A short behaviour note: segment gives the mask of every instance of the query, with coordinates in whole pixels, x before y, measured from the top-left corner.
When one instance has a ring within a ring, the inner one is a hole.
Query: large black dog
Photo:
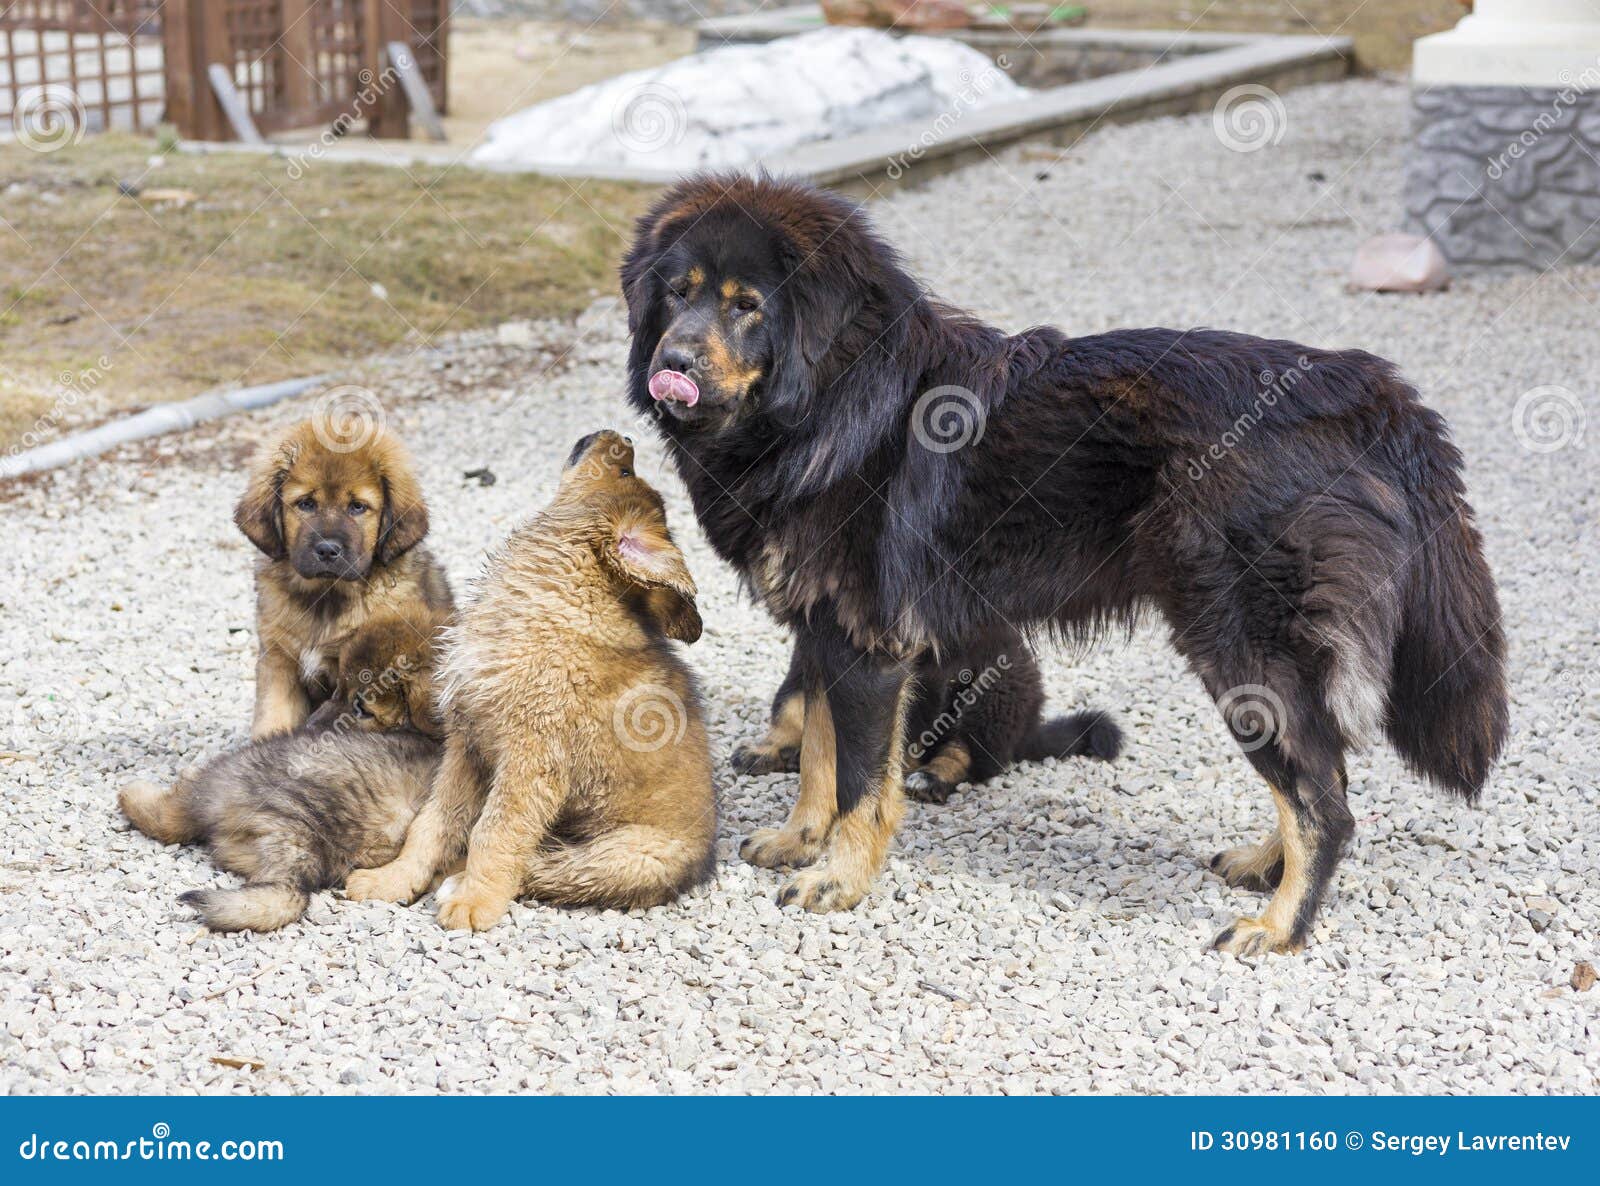
[[[1443,422],[1381,358],[1213,331],[1128,330],[1074,339],[1045,327],[1010,336],[927,297],[854,204],[819,189],[770,179],[700,176],[674,186],[641,221],[621,271],[631,326],[630,401],[658,418],[708,539],[802,647],[807,689],[799,800],[785,825],[747,839],[745,857],[766,866],[803,866],[779,897],[814,910],[850,909],[870,887],[903,811],[902,740],[908,675],[923,654],[955,650],[998,621],[1081,639],[1153,606],[1275,797],[1277,826],[1263,842],[1217,855],[1211,866],[1233,884],[1276,890],[1264,913],[1226,927],[1215,945],[1240,954],[1300,949],[1352,829],[1344,754],[1381,730],[1415,771],[1470,799],[1478,794],[1506,736],[1503,642],[1497,598]]]

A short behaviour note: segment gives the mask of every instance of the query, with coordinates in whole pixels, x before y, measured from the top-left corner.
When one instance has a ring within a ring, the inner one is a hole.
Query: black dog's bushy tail
[[[179,901],[195,910],[204,924],[213,931],[230,931],[248,930],[262,932],[278,929],[300,918],[308,907],[309,895],[300,886],[285,882],[262,882],[249,884],[236,889],[194,890],[180,895]]]
[[[1019,743],[1016,755],[1019,760],[1036,761],[1048,758],[1083,756],[1111,762],[1120,754],[1123,742],[1122,731],[1110,714],[1097,710],[1085,710],[1043,722]]]
[[[1413,771],[1474,802],[1505,742],[1509,720],[1504,675],[1505,644],[1496,589],[1466,504],[1458,501],[1416,555],[1404,601],[1402,623],[1395,647],[1385,733]]]

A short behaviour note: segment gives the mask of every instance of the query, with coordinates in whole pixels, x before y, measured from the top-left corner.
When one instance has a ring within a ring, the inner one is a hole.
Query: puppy
[[[372,615],[383,613],[448,612],[453,601],[443,570],[420,543],[428,529],[428,514],[407,453],[398,440],[381,427],[351,445],[328,416],[300,422],[264,449],[254,464],[248,489],[234,511],[235,524],[262,553],[256,568],[258,655],[251,738],[257,740],[295,730],[332,693],[337,677],[336,657],[341,644]]]
[[[906,712],[905,790],[908,797],[928,803],[945,803],[960,783],[982,784],[1017,762],[1083,756],[1111,762],[1121,753],[1122,732],[1111,715],[1094,709],[1046,720],[1041,717],[1045,696],[1036,658],[1019,632],[1001,624],[973,638],[956,653],[939,658],[929,656],[919,661]],[[805,674],[802,651],[795,647],[787,673],[774,698],[767,735],[758,743],[738,747],[731,758],[734,770],[746,774],[797,772],[805,718]]]
[[[203,843],[218,866],[246,879],[241,888],[191,891],[180,896],[213,931],[275,930],[303,916],[311,892],[341,885],[352,868],[382,864],[394,857],[437,769],[441,748],[437,719],[431,707],[435,635],[444,617],[424,612],[370,620],[343,647],[338,690],[305,729],[253,742],[184,773],[171,788],[135,781],[118,795],[122,811],[141,832],[164,843]]]
[[[573,448],[553,503],[511,535],[480,576],[453,630],[441,668],[447,735],[444,758],[431,795],[392,865],[352,875],[346,891],[353,898],[412,901],[466,850],[466,869],[440,886],[438,914],[445,927],[486,929],[502,917],[513,899],[524,894],[552,904],[629,908],[663,904],[710,875],[716,820],[709,745],[694,677],[667,639],[693,642],[701,633],[694,583],[668,531],[661,497],[633,473],[634,452],[628,439],[608,430],[585,437]]]

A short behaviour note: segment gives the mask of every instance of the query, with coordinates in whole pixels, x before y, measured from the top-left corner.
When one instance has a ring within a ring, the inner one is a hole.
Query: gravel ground
[[[1130,324],[1208,324],[1374,350],[1398,360],[1459,434],[1506,610],[1513,655],[1514,742],[1479,811],[1442,800],[1377,750],[1352,767],[1358,836],[1307,954],[1250,964],[1205,950],[1216,930],[1260,900],[1207,874],[1210,854],[1262,832],[1270,805],[1199,687],[1154,629],[1045,666],[1055,706],[1100,705],[1120,715],[1133,743],[1120,764],[1032,764],[939,808],[913,805],[879,888],[854,913],[816,918],[773,905],[778,877],[737,860],[737,837],[784,814],[793,779],[733,777],[726,755],[759,731],[786,645],[706,548],[652,441],[641,453],[663,486],[703,591],[706,638],[689,652],[707,686],[724,819],[716,884],[648,914],[565,912],[526,904],[486,935],[444,934],[429,911],[319,897],[303,924],[266,937],[206,935],[173,902],[178,891],[220,879],[198,853],[158,847],[119,820],[113,793],[132,776],[159,777],[244,739],[251,689],[250,549],[228,520],[249,445],[314,404],[311,398],[12,487],[6,497],[0,652],[4,836],[0,843],[0,1087],[12,1092],[641,1091],[1547,1092],[1597,1089],[1599,992],[1569,988],[1576,962],[1595,958],[1597,719],[1596,477],[1592,445],[1553,448],[1513,410],[1527,390],[1558,384],[1592,400],[1600,357],[1594,310],[1600,270],[1473,277],[1425,299],[1347,295],[1341,276],[1357,242],[1396,221],[1406,109],[1401,86],[1363,80],[1291,93],[1282,143],[1254,154],[1223,149],[1205,117],[1107,129],[1061,160],[1027,148],[876,205],[879,218],[937,289],[1012,328],[1047,320],[1083,332]],[[621,318],[603,304],[573,326],[535,324],[370,367],[392,424],[415,444],[435,513],[432,542],[459,581],[513,522],[546,499],[567,446],[582,430],[620,422]],[[487,464],[500,480],[485,488],[461,474]]]

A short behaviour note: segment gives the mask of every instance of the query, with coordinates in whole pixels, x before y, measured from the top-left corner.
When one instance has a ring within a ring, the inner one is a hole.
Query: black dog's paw
[[[907,796],[916,801],[934,804],[945,804],[957,789],[956,785],[945,781],[923,770],[916,770],[905,776],[904,785]]]
[[[739,745],[731,755],[730,764],[735,773],[741,775],[759,775],[779,773],[797,773],[799,768],[799,751],[797,747],[786,747],[775,750],[761,746]]]

